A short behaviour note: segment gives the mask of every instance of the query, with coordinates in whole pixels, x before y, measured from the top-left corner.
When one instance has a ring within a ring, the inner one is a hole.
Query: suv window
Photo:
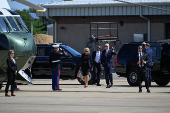
[[[59,50],[62,54],[63,50],[64,50],[66,55],[69,56],[71,56],[68,52],[62,48],[60,48]],[[50,53],[51,53],[55,50],[54,49],[52,46],[50,49]],[[65,56],[61,56],[61,58],[65,58]]]
[[[49,47],[38,47],[37,50],[37,56],[49,56]]]
[[[151,48],[153,52],[152,56],[157,56],[157,47],[149,47]]]
[[[124,45],[120,50],[118,54],[121,56],[125,56],[123,55],[130,56],[134,56],[132,55],[137,54],[138,49],[138,45]]]

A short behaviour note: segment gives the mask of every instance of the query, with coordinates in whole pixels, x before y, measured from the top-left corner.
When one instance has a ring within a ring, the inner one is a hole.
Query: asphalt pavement
[[[33,80],[34,85],[18,85],[18,88],[20,88],[20,91],[15,91],[16,97],[5,97],[4,88],[0,92],[0,113],[58,113],[170,113],[170,83],[165,87],[160,87],[153,83],[151,88],[150,86],[151,93],[147,93],[145,88],[143,86],[143,92],[138,94],[138,87],[130,87],[127,82],[125,78],[119,78],[116,76],[114,76],[114,86],[110,88],[106,88],[106,84],[104,79],[101,80],[101,85],[103,86],[90,85],[86,88],[82,85],[76,80],[60,80],[60,86],[62,89],[62,91],[53,91],[52,88],[50,79],[38,79]]]

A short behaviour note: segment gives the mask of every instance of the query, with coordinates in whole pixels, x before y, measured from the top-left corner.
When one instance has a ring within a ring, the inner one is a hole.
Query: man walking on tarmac
[[[101,60],[101,65],[102,63],[101,68],[103,65],[105,72],[105,76],[107,87],[105,88],[109,88],[113,86],[113,80],[112,73],[112,69],[114,65],[113,59],[112,55],[116,55],[115,50],[114,52],[114,47],[112,47],[112,51],[110,48],[109,50],[109,45],[107,42],[105,45],[105,50],[102,51]],[[110,86],[109,84],[109,80],[111,84]]]
[[[146,65],[147,67],[147,74],[149,86],[151,86],[152,78],[151,74],[152,60],[152,56],[153,52],[151,48],[150,49],[150,44],[148,43],[143,42],[142,44],[146,45],[145,46],[145,51],[143,52],[145,52],[149,55],[150,61],[150,63]]]
[[[92,56],[92,60],[94,68],[93,71],[94,71],[93,80],[93,84],[95,84],[95,79],[97,75],[97,86],[102,86],[100,84],[100,80],[101,66],[101,54],[102,56],[101,46],[97,46],[97,50],[95,51],[93,51]]]
[[[59,83],[60,75],[61,63],[60,65],[61,60],[60,62],[60,58],[62,55],[66,55],[65,54],[64,50],[62,54],[59,50],[59,45],[53,45],[54,49],[54,52],[51,53],[49,59],[50,68],[52,72],[52,87],[53,91],[57,91],[55,90],[59,91],[63,90],[59,88]]]

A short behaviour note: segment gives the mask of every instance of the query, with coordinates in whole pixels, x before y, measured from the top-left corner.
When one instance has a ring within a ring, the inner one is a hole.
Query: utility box
[[[134,34],[134,42],[143,42],[144,40],[144,34]]]

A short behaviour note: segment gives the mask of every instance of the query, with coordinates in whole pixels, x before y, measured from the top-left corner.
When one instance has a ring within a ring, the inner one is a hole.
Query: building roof
[[[108,6],[119,5],[117,6],[126,5],[130,5],[128,4],[112,0],[74,0],[72,1],[60,1],[48,3],[41,4],[42,7],[48,8],[52,8],[52,7],[54,8],[61,7],[59,8],[64,7],[76,7],[80,6],[80,7],[84,6],[82,7],[98,6]],[[122,0],[125,1],[133,3],[138,3],[152,5],[158,5],[162,4],[167,5],[165,4],[170,3],[170,0]]]
[[[140,14],[139,10],[140,11],[139,5],[136,5],[118,2],[113,0],[82,0],[75,0],[73,1],[61,1],[48,3],[40,4],[43,7],[47,8],[49,11],[49,16],[104,16],[123,15],[138,15]],[[170,10],[170,0],[123,0],[129,2],[134,3],[156,7]],[[170,13],[169,11],[164,11],[156,9],[145,7],[143,7],[142,10],[142,14],[145,15],[169,15]],[[42,13],[38,13],[37,11],[37,15],[40,16],[46,16],[46,13],[48,12]]]

